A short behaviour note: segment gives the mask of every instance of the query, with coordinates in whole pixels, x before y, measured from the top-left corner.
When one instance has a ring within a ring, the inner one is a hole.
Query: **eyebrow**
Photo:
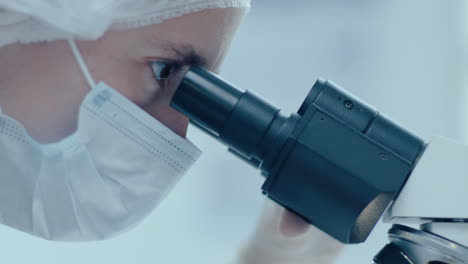
[[[178,58],[176,59],[177,63],[178,63],[182,65],[201,66],[199,67],[205,66],[208,64],[208,60],[204,57],[196,52],[192,45],[187,43],[183,44],[168,43],[164,48],[165,49],[169,51],[175,53]]]

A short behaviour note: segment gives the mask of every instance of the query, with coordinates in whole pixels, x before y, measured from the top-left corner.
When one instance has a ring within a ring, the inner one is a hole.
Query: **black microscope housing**
[[[171,104],[175,109],[188,116],[193,123],[227,146],[232,153],[259,169],[266,178],[262,188],[263,193],[276,202],[301,216],[307,221],[343,243],[359,243],[365,240],[389,204],[401,189],[425,147],[424,141],[332,82],[319,79],[313,86],[297,113],[287,114],[271,103],[250,91],[243,91],[235,87],[214,74],[201,67],[192,67],[185,76],[174,95]]]

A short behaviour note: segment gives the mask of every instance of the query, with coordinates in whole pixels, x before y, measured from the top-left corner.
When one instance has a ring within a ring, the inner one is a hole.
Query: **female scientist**
[[[106,239],[133,227],[152,211],[196,160],[201,153],[191,142],[185,139],[188,119],[170,107],[169,102],[178,81],[190,65],[203,66],[212,71],[217,71],[235,33],[250,5],[250,0],[100,0],[60,1],[44,0],[32,1],[0,0],[0,223],[48,240],[71,241],[85,241]],[[236,263],[292,263],[332,263],[341,247],[338,242],[310,226],[294,215],[270,202],[266,206],[255,233],[245,244],[240,253]],[[153,62],[156,67],[155,72],[150,68]]]

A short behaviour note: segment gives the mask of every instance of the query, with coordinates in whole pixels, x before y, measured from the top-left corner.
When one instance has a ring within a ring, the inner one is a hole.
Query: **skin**
[[[177,58],[177,54],[167,48],[170,42],[182,47],[187,44],[191,45],[196,52],[206,59],[208,69],[216,72],[243,17],[243,10],[233,9],[211,9],[168,20],[163,23],[130,30],[109,32],[97,41],[78,41],[77,45],[96,82],[103,81],[119,91],[178,134],[185,136],[188,122],[186,118],[168,106],[173,89],[164,89],[157,84],[148,63],[152,60],[171,60]],[[0,104],[5,113],[20,121],[26,128],[32,137],[41,143],[49,143],[57,141],[72,133],[76,128],[79,107],[81,102],[90,89],[77,64],[66,41],[56,41],[51,43],[19,44],[11,45],[0,49],[0,59],[5,66],[0,71]]]
[[[298,217],[279,206],[271,200],[266,200],[265,205],[254,234],[248,242],[243,247],[238,257],[239,259],[235,264],[308,264],[312,263],[321,264],[333,264],[343,248],[343,245],[318,229],[312,226],[307,224]],[[288,230],[295,230],[295,232],[285,233],[281,226],[289,226]]]
[[[122,31],[110,31],[96,41],[76,41],[93,78],[96,82],[103,81],[120,92],[147,112],[178,134],[185,137],[188,124],[188,119],[170,107],[169,103],[177,85],[173,85],[183,76],[182,72],[176,73],[166,87],[157,82],[149,65],[150,61],[163,61],[177,59],[180,55],[167,47],[174,44],[181,50],[187,50],[188,45],[206,61],[205,67],[216,72],[222,62],[226,52],[244,16],[243,9],[228,8],[224,9],[211,9],[189,14],[168,20],[160,24]],[[71,134],[76,130],[80,104],[91,88],[83,76],[66,41],[28,44],[15,44],[0,48],[0,61],[9,67],[0,67],[0,104],[4,113],[14,118],[23,124],[31,137],[40,143],[50,143],[58,141]],[[328,242],[332,245],[325,250],[312,248],[300,258],[309,261],[320,260],[320,263],[331,263],[339,249],[338,243],[324,234],[317,235],[318,231],[293,214],[274,204],[266,207],[255,236],[246,243],[246,247],[240,255],[241,263],[304,263],[291,257],[275,258],[281,262],[274,262],[268,257],[275,256],[266,252],[264,260],[257,252],[259,247],[278,253],[293,252],[291,245],[302,245],[320,239],[323,246]],[[280,244],[284,251],[278,250]],[[261,239],[266,238],[266,242]]]

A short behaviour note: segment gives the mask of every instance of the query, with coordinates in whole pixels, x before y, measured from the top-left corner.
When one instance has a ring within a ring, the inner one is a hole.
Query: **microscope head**
[[[365,240],[389,204],[400,190],[413,168],[425,145],[424,140],[413,134],[355,96],[329,81],[319,79],[313,86],[296,113],[284,113],[281,109],[255,93],[238,89],[218,76],[200,67],[191,67],[180,84],[172,100],[171,104],[175,109],[189,117],[193,123],[228,147],[233,154],[260,170],[266,179],[262,187],[262,192],[276,202],[301,216],[307,221],[344,243],[360,243]]]
[[[468,180],[468,147],[442,138],[435,138],[429,144],[355,96],[329,81],[317,80],[297,112],[289,114],[255,93],[239,89],[204,68],[191,67],[180,84],[171,102],[171,106],[191,119],[192,123],[228,147],[229,151],[261,171],[266,180],[262,187],[262,192],[276,202],[301,216],[307,221],[344,243],[359,243],[365,240],[382,214],[386,212],[385,220],[400,224],[415,222],[423,224],[420,231],[401,225],[394,225],[389,233],[391,242],[376,258],[376,264],[399,263],[396,258],[407,252],[416,262],[401,262],[408,263],[440,264],[444,263],[457,264],[465,263],[462,256],[468,256],[468,230],[468,211],[461,207],[468,204],[468,195],[464,195]]]

